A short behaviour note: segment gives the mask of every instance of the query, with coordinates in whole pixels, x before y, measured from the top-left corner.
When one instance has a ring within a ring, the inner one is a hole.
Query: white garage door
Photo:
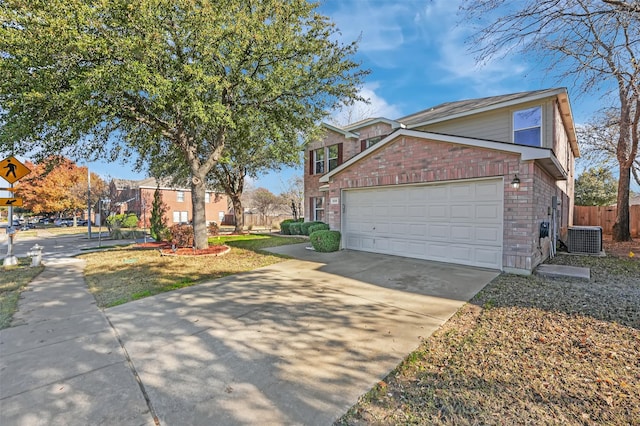
[[[343,223],[344,247],[350,249],[498,269],[502,267],[503,213],[503,179],[493,179],[415,186],[399,186],[370,189],[347,190],[343,191],[344,209],[342,217]]]

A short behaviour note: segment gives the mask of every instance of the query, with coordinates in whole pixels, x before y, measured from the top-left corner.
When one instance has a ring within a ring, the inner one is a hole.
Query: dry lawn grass
[[[41,272],[44,268],[43,266],[35,267],[30,267],[31,259],[27,258],[19,258],[18,265],[7,267],[0,266],[0,329],[8,327],[16,310],[20,293],[27,284]]]
[[[400,366],[362,398],[337,424],[344,425],[381,424],[468,425],[476,424],[585,425],[640,425],[640,261],[623,250],[627,258],[601,258],[561,255],[552,262],[591,267],[591,282],[516,276],[503,274],[491,283],[403,362]]]
[[[84,254],[80,257],[86,260],[85,276],[89,289],[93,293],[99,307],[109,307],[146,297],[229,275],[254,269],[283,261],[286,257],[269,254],[259,249],[284,244],[292,244],[303,240],[264,236],[217,237],[215,241],[220,244],[235,245],[230,252],[222,256],[162,256],[158,250],[142,250],[131,247]]]

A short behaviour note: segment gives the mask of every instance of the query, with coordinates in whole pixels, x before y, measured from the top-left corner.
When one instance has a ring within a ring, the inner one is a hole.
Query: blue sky
[[[397,118],[444,102],[555,87],[568,87],[575,123],[583,123],[603,106],[601,95],[589,96],[573,93],[574,81],[561,81],[546,72],[534,58],[511,57],[493,60],[479,67],[465,42],[473,29],[467,25],[459,24],[460,18],[457,13],[461,0],[326,0],[318,10],[332,18],[341,32],[340,39],[347,43],[360,37],[358,59],[363,67],[371,70],[360,93],[371,101],[369,105],[360,105],[355,108],[356,114]],[[253,188],[264,187],[277,194],[285,190],[288,179],[295,174],[303,174],[301,168],[289,168],[263,176],[250,184]],[[134,171],[131,164],[117,164],[91,163],[91,169],[105,178],[110,177],[141,179],[145,175]],[[345,119],[336,112],[335,117],[339,123]]]

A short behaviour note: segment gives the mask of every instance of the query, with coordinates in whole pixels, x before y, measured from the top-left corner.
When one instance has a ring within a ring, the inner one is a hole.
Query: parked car
[[[73,219],[71,218],[59,218],[54,220],[54,225],[57,226],[62,227],[73,226]]]

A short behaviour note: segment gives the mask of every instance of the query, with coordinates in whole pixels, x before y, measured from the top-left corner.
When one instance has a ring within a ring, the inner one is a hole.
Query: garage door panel
[[[426,224],[418,224],[414,223],[409,225],[409,235],[413,236],[415,238],[423,238],[427,236],[427,230],[428,228]]]
[[[424,205],[408,205],[406,211],[406,216],[410,218],[423,218],[426,214],[426,209]]]
[[[456,182],[443,184],[416,186],[403,185],[373,189],[345,190],[343,199],[346,205],[346,212],[343,216],[343,233],[346,248],[432,260],[501,269],[502,263],[503,214],[503,179],[491,180]]]
[[[449,214],[449,205],[441,205],[435,204],[437,205],[427,205],[428,213],[428,218],[431,220],[448,220]]]
[[[461,199],[470,200],[475,198],[473,191],[472,184],[458,184],[450,187],[449,199]]]
[[[477,199],[482,200],[496,200],[494,201],[502,200],[502,192],[503,190],[502,181],[495,181],[493,182],[478,182],[476,185],[476,191],[475,191]]]
[[[476,248],[475,253],[475,258],[477,266],[492,267],[497,263],[501,261],[502,256],[501,251],[497,248]]]
[[[446,239],[450,237],[450,228],[449,224],[442,223],[438,224],[436,223],[432,223],[428,225],[427,238],[431,240],[439,240]]]
[[[489,227],[479,227],[481,226],[475,228],[475,238],[477,241],[484,242],[493,246],[502,245],[500,244],[502,237],[502,230],[499,226]]]
[[[455,226],[451,228],[451,240],[455,242],[466,242],[470,243],[473,242],[475,235],[474,228],[470,226]]]
[[[500,219],[501,213],[501,206],[500,208],[494,204],[492,205],[479,205],[475,206],[475,218],[479,220],[486,220],[494,222]]]
[[[459,204],[451,204],[451,210],[450,217],[452,221],[457,221],[457,222],[461,221],[468,222],[473,219],[474,215],[474,209],[472,204],[464,203]]]
[[[448,256],[452,259],[458,261],[466,261],[473,258],[473,247],[465,245],[450,245],[447,250],[448,250]]]
[[[446,186],[439,185],[439,186],[426,187],[425,194],[426,195],[425,199],[432,201],[448,201],[449,197],[449,193]]]

